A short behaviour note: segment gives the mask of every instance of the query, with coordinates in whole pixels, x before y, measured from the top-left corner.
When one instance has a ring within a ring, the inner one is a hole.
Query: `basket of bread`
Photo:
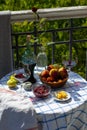
[[[51,64],[47,66],[47,69],[43,70],[39,75],[41,82],[46,84],[50,86],[51,86],[51,88],[55,89],[56,88],[64,86],[68,79],[68,74],[66,68],[57,64]]]

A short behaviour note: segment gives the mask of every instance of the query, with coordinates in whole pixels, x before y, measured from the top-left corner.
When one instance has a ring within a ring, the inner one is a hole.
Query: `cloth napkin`
[[[22,96],[21,96],[15,92],[10,90],[7,90],[3,88],[0,88],[0,130],[38,130],[38,125],[36,116],[36,112],[35,111],[32,103],[30,99],[29,98],[25,98]]]

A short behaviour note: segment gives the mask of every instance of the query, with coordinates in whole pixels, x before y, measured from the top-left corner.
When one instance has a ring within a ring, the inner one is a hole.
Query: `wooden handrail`
[[[71,7],[64,7],[52,8],[42,9],[38,9],[37,11],[41,19],[42,18],[47,18],[47,20],[54,20],[63,19],[78,18],[82,18],[87,17],[87,6],[75,6]],[[35,17],[34,16],[32,10],[24,10],[20,11],[11,11],[11,22],[22,21],[26,20],[30,21],[34,20]]]

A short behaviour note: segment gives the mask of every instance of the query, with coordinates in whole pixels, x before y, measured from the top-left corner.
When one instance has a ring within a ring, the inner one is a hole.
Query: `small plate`
[[[54,92],[54,100],[63,102],[69,100],[71,97],[70,93],[69,93],[65,91],[64,91],[67,95],[67,97],[65,98],[60,99],[56,97],[56,94],[59,94],[57,93],[61,91],[56,91],[58,92]]]

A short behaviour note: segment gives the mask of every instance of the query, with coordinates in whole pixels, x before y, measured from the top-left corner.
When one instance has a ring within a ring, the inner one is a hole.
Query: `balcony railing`
[[[54,29],[45,30],[45,33],[51,33],[52,39],[52,40],[49,44],[48,42],[48,46],[52,47],[52,63],[56,62],[55,61],[55,46],[60,44],[62,44],[60,45],[65,44],[69,45],[70,59],[72,58],[72,47],[73,43],[78,43],[83,44],[85,43],[86,45],[87,40],[85,36],[84,39],[73,39],[73,33],[75,30],[84,29],[86,30],[87,28],[87,26],[74,26],[73,22],[75,18],[76,19],[80,19],[78,18],[86,19],[87,15],[87,6],[78,6],[74,7],[64,7],[60,8],[46,9],[40,9],[39,8],[38,13],[40,17],[41,18],[45,18],[48,20],[46,21],[63,20],[68,20],[69,22],[69,27],[63,28],[58,28],[54,30]],[[12,24],[16,22],[23,22],[24,20],[28,20],[30,23],[33,19],[34,21],[34,16],[32,11],[30,10],[27,10],[23,11],[13,11],[9,12],[11,13],[10,21],[11,19],[10,23]],[[16,44],[17,45],[13,46],[13,50],[15,50],[16,54],[16,65],[19,66],[19,49],[23,47],[26,47],[24,46],[19,46],[18,40],[19,36],[28,35],[26,34],[31,34],[35,35],[36,32],[35,32],[36,28],[34,28],[35,30],[34,29],[31,33],[30,31],[26,32],[20,32],[16,33],[16,31],[14,34],[13,29],[11,34],[12,38],[15,37],[15,40]],[[69,38],[67,41],[56,41],[56,33],[61,31],[65,31],[68,32]],[[85,76],[87,81],[87,46],[85,46],[86,53],[85,54],[86,57],[85,62],[86,60],[85,65]],[[35,42],[34,47],[35,54],[37,54],[37,46],[40,46],[36,43]],[[37,30],[38,33],[43,33],[43,31],[39,32],[41,31]]]
[[[52,49],[52,63],[55,63],[55,46],[59,44],[67,44],[69,45],[70,59],[72,58],[72,47],[73,43],[86,43],[87,41],[87,40],[84,36],[84,39],[78,39],[74,40],[73,37],[73,32],[76,30],[83,29],[87,29],[87,26],[74,26],[73,24],[73,20],[75,19],[82,18],[86,18],[87,16],[87,6],[80,6],[76,7],[66,7],[62,8],[48,9],[40,9],[39,8],[38,13],[40,17],[41,18],[45,18],[49,21],[58,20],[68,19],[69,21],[69,27],[65,28],[59,28],[54,30],[52,29],[46,30],[45,33],[51,33],[52,38],[52,42],[47,44],[50,45],[51,45]],[[28,20],[29,22],[33,20],[34,20],[34,16],[32,11],[30,10],[26,11],[15,11],[11,12],[11,21],[14,22]],[[34,27],[33,33],[29,32],[25,32],[21,33],[20,32],[15,34],[16,33],[12,33],[12,36],[15,36],[16,42],[16,46],[17,44],[16,48],[17,58],[16,56],[17,60],[16,64],[18,67],[19,63],[19,58],[18,54],[19,56],[18,49],[18,37],[21,35],[27,35],[28,33],[31,34],[35,35],[36,34],[35,30],[37,30],[38,33],[43,33],[43,31],[41,32],[39,31],[35,28]],[[56,32],[60,32],[61,31],[65,31],[69,32],[69,39],[66,41],[56,41]],[[36,42],[34,45],[34,51],[36,55],[37,53],[37,46],[39,46]],[[86,60],[85,64],[86,68],[85,70],[86,74],[86,80],[87,78],[87,60]],[[87,50],[86,50],[86,52],[87,54]],[[87,59],[87,57],[85,58]]]

